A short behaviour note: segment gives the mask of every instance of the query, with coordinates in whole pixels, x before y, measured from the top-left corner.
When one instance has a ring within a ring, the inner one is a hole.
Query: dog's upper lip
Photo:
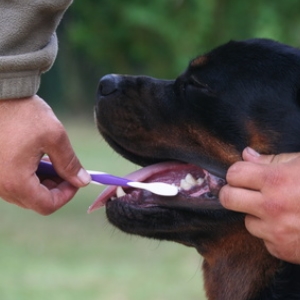
[[[189,153],[186,151],[179,151],[175,149],[172,150],[172,154],[170,157],[170,152],[165,158],[164,156],[158,157],[145,157],[142,153],[138,152],[133,152],[132,149],[128,149],[126,143],[121,144],[110,134],[101,127],[98,127],[102,135],[108,143],[114,149],[124,157],[134,163],[142,166],[156,163],[159,161],[171,160],[176,161],[181,161],[192,164],[196,165],[206,170],[210,173],[216,176],[225,180],[228,167],[228,165],[221,162],[221,160],[217,160],[203,154],[201,155],[195,155],[195,153]]]
[[[205,162],[205,160],[201,160],[199,164],[196,165],[201,165],[201,167],[208,171],[210,173],[216,176],[225,180],[226,176],[227,170],[225,167],[221,165],[216,163],[217,162],[209,163]]]

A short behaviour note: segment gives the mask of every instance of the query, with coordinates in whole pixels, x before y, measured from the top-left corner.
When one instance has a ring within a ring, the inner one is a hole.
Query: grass
[[[154,241],[124,234],[109,225],[106,219],[104,210],[99,210],[90,215],[85,212],[100,191],[99,187],[89,186],[80,190],[74,199],[66,206],[51,216],[44,217],[37,214],[0,201],[0,299],[7,300],[53,300],[83,300],[161,300],[204,299],[201,277],[201,259],[194,249],[188,248],[174,243]],[[107,147],[98,135],[94,125],[84,119],[76,122],[64,122],[75,150],[77,154],[86,168],[105,171],[119,175],[123,175],[137,168],[124,160]]]

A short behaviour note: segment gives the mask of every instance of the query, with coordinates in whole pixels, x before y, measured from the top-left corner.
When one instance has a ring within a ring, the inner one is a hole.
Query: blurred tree
[[[65,17],[59,29],[60,45],[60,52],[53,69],[44,76],[40,93],[55,107],[62,108],[67,107],[72,112],[81,112],[86,111],[89,115],[92,109],[98,78],[106,73],[115,73],[144,74],[164,78],[172,78],[184,70],[189,60],[195,56],[231,39],[244,39],[254,37],[263,37],[275,39],[296,46],[300,44],[298,33],[300,28],[300,2],[296,0],[283,1],[277,0],[268,0],[264,1],[256,0],[249,1],[233,0],[154,0],[150,1],[130,0],[75,0]]]

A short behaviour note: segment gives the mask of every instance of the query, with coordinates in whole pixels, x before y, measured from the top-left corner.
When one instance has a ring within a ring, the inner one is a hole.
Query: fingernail
[[[85,185],[89,184],[91,180],[91,177],[90,176],[85,169],[81,168],[77,174],[77,178]]]
[[[260,156],[260,154],[252,148],[251,147],[247,147],[246,149],[247,153],[251,155],[251,156],[258,157]]]

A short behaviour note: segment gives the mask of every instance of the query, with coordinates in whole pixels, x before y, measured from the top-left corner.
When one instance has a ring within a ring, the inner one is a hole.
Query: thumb
[[[245,161],[262,164],[281,163],[286,163],[290,161],[295,159],[299,159],[300,157],[299,153],[286,153],[274,155],[262,155],[257,152],[252,148],[248,147],[246,147],[243,152],[242,156],[244,160]]]
[[[262,155],[260,154],[252,148],[250,147],[246,147],[243,152],[242,155],[244,161],[245,161],[262,164],[270,164],[273,160],[275,156],[276,155]]]
[[[70,142],[66,132],[62,132],[60,137],[59,142],[51,146],[46,152],[50,159],[55,169],[59,176],[70,183],[76,187],[82,187],[88,185],[91,179],[90,176],[87,172],[82,166],[73,149]]]

